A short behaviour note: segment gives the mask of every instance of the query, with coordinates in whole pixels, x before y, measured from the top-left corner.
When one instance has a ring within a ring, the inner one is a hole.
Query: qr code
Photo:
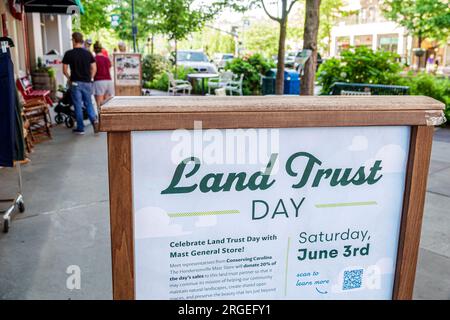
[[[349,290],[354,289],[361,288],[362,284],[363,269],[355,269],[357,270],[344,271],[343,286],[343,290]]]

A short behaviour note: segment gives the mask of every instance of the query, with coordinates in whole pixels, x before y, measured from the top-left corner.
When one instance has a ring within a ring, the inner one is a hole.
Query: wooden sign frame
[[[141,96],[142,92],[142,67],[141,54],[137,53],[113,53],[114,78],[115,94],[117,96]],[[139,85],[122,85],[118,83],[117,77],[117,73],[116,58],[121,57],[129,56],[138,57],[139,63]]]
[[[411,126],[410,150],[408,160],[393,294],[392,299],[412,299],[418,254],[428,172],[434,127],[443,116],[443,104],[431,98],[415,96],[329,97],[278,97],[148,97],[134,98],[115,97],[102,107],[100,118],[100,129],[108,133],[108,152],[110,199],[111,246],[112,254],[113,288],[114,299],[135,299],[133,225],[131,137],[131,131],[193,129],[194,121],[202,121],[203,129],[250,128],[336,127],[371,126]]]

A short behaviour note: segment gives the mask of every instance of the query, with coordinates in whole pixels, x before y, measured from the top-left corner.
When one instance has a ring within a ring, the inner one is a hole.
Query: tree
[[[330,55],[331,43],[331,33],[332,29],[335,25],[340,17],[342,17],[345,13],[341,9],[344,5],[343,0],[322,0],[320,6],[320,21],[318,37],[319,41],[319,45],[323,51],[327,53],[328,57]],[[326,43],[322,43],[321,40],[325,40],[326,38]]]
[[[284,90],[284,72],[285,68],[284,64],[285,60],[285,49],[287,29],[288,17],[295,3],[299,1],[295,0],[278,0],[278,2],[281,6],[281,13],[276,15],[270,13],[266,5],[265,0],[255,0],[255,3],[261,6],[264,10],[267,16],[278,23],[280,27],[279,29],[278,48],[278,53],[277,72],[275,94],[283,94]]]
[[[448,37],[450,29],[450,7],[447,0],[385,0],[382,6],[383,13],[386,18],[394,21],[407,29],[410,34],[417,37],[418,43],[418,48],[420,48],[424,39],[429,38],[437,40],[446,40]],[[420,67],[420,58],[417,66]]]
[[[151,4],[155,1],[151,0],[136,0],[135,11],[135,23],[137,27],[137,43],[143,40],[148,38],[149,34],[155,33],[157,28],[149,21],[149,17],[152,13],[152,9]],[[118,37],[122,40],[129,41],[133,40],[132,28],[131,13],[131,0],[121,0],[114,9],[114,13],[119,15],[119,24],[117,27],[113,27]]]
[[[174,62],[176,67],[177,55],[177,42],[184,39],[190,34],[199,30],[202,29],[206,22],[211,20],[224,6],[228,5],[227,1],[223,1],[215,2],[210,5],[203,5],[196,8],[193,7],[194,0],[151,0],[147,5],[150,15],[154,22],[154,27],[160,32],[168,36],[169,40],[175,40]]]
[[[267,56],[271,57],[277,53],[277,48],[279,32],[277,32],[275,22],[265,20],[253,23],[252,23],[250,27],[246,32],[246,37],[245,45],[248,50],[252,52],[259,52]]]
[[[199,32],[195,32],[184,40],[178,42],[178,47],[185,49],[194,49],[203,48],[210,58],[215,53],[235,53],[235,40],[232,35],[225,33],[207,26]]]
[[[79,24],[75,22],[74,26],[79,25],[79,28],[73,28],[77,31],[80,31],[85,34],[89,34],[93,32],[96,32],[101,29],[110,27],[110,22],[109,18],[112,4],[114,0],[83,0],[83,6],[86,13],[79,16],[80,17],[74,16],[74,19],[79,19]]]
[[[305,25],[304,37],[304,41],[303,50],[311,50],[311,54],[310,58],[306,61],[304,69],[304,74],[302,78],[301,85],[301,95],[314,95],[314,85],[317,61],[317,40],[319,25],[319,13],[321,0],[306,0]]]

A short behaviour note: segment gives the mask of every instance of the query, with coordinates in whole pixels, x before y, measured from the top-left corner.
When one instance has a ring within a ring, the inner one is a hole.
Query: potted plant
[[[56,98],[57,87],[56,84],[56,72],[54,69],[43,64],[41,58],[38,58],[36,67],[31,74],[33,86],[35,89],[42,90],[51,90],[51,97],[54,101]]]

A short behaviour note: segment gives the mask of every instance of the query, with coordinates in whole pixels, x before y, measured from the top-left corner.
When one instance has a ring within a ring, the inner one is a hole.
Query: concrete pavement
[[[112,299],[110,249],[108,189],[106,147],[106,134],[95,136],[90,132],[91,127],[87,127],[88,133],[84,136],[75,136],[65,127],[60,126],[53,129],[54,139],[37,145],[34,152],[31,156],[32,162],[23,167],[24,192],[27,209],[25,213],[16,215],[9,234],[0,234],[0,299]],[[420,248],[420,253],[414,295],[415,299],[450,299],[450,129],[437,129],[434,139],[431,164]],[[0,169],[0,198],[14,191],[15,173],[9,169]],[[70,290],[66,289],[67,268],[72,265],[78,265],[81,269],[82,284],[80,290]]]

